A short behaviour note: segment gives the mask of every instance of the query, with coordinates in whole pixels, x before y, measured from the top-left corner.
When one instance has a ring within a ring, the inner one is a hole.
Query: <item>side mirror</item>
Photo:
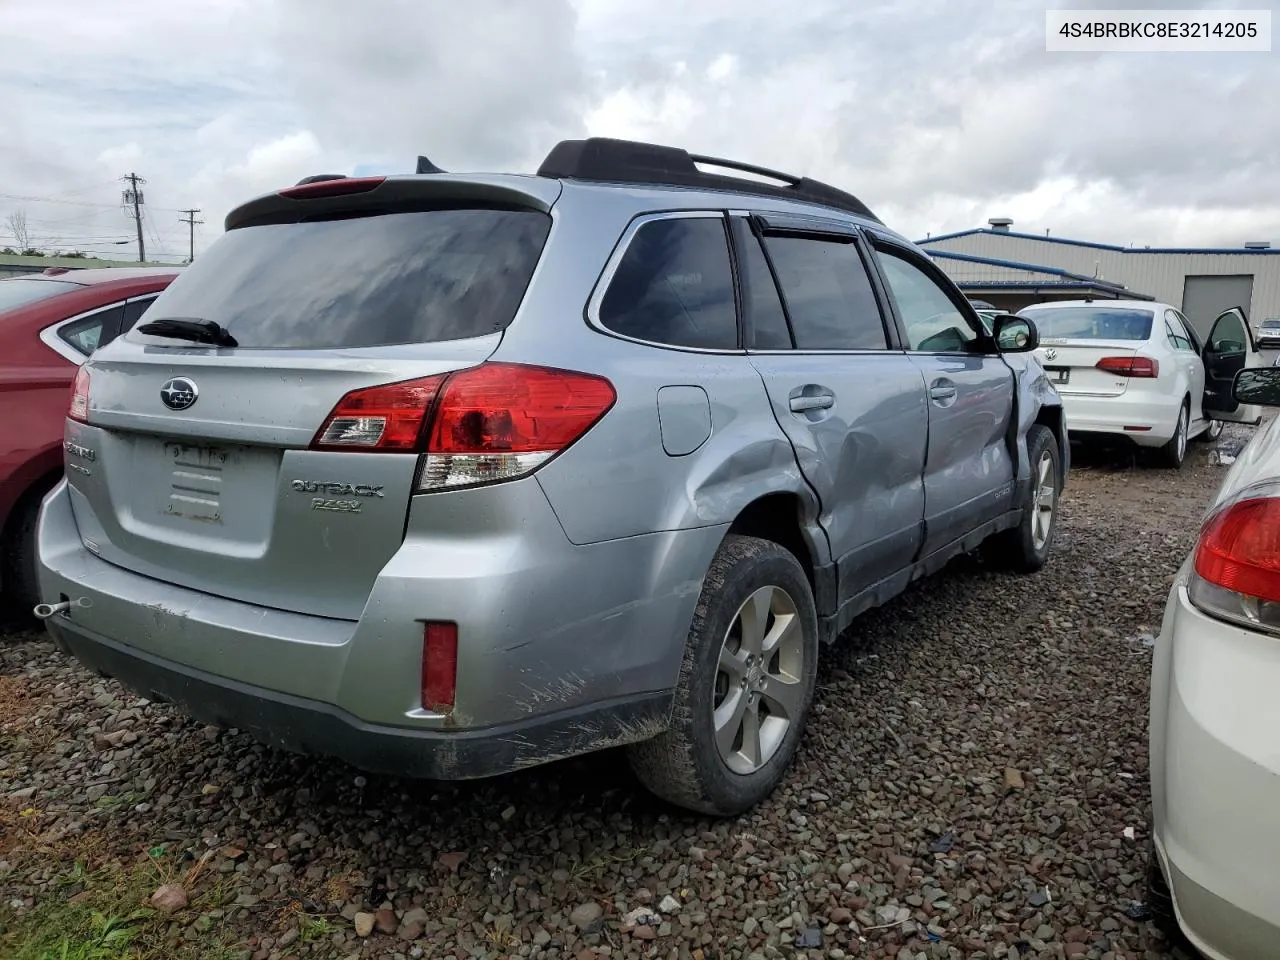
[[[1267,406],[1280,406],[1280,368],[1272,367],[1243,368],[1236,376],[1233,386],[1233,396],[1237,403]]]
[[[1034,351],[1039,347],[1039,336],[1034,322],[1027,318],[1010,314],[1003,314],[995,317],[992,324],[994,337],[999,351],[1003,353],[1022,353]]]

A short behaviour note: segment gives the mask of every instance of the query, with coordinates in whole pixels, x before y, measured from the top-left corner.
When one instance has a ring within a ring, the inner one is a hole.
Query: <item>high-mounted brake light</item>
[[[281,196],[293,199],[315,199],[368,192],[374,190],[384,182],[387,177],[345,178],[312,182],[283,189],[277,192]]]
[[[589,374],[521,364],[487,363],[458,372],[352,391],[341,399],[314,438],[312,449],[377,452],[424,453],[417,486],[419,491],[456,489],[526,476],[579,439],[612,407],[617,397],[609,380]]]
[[[1190,591],[1193,602],[1207,612],[1248,625],[1280,630],[1280,497],[1273,484],[1270,489],[1249,491],[1211,515],[1202,528],[1194,559],[1194,575]]]
[[[88,368],[82,365],[78,368],[73,384],[67,416],[71,419],[84,423],[88,422],[88,414],[90,383],[90,374]]]
[[[1147,357],[1139,356],[1120,356],[1104,357],[1097,362],[1096,367],[1107,372],[1122,376],[1141,378],[1156,378],[1159,374],[1159,365],[1157,360]]]

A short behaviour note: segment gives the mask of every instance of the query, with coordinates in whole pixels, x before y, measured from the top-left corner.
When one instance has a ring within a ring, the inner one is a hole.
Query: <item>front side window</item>
[[[1210,336],[1209,351],[1218,354],[1242,353],[1246,351],[1250,339],[1241,316],[1233,311],[1220,316],[1215,323]]]
[[[938,283],[918,266],[896,253],[878,249],[876,254],[906,331],[909,349],[924,352],[968,352],[979,336],[961,311]]]
[[[791,236],[768,236],[764,242],[776,272],[797,348],[801,350],[851,350],[884,349],[887,345],[885,330],[871,283],[856,244],[852,241]]]
[[[645,223],[635,232],[599,305],[598,320],[606,329],[634,339],[666,345],[710,349],[736,349],[738,345],[737,322],[732,272],[723,218],[702,217],[664,218]]]

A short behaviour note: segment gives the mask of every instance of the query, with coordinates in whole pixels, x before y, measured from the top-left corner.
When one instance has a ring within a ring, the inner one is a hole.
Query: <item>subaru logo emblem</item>
[[[1050,361],[1056,360],[1057,355],[1057,350],[1054,348],[1048,348],[1045,353],[1045,358]]]
[[[169,379],[161,388],[160,393],[162,401],[169,408],[175,410],[184,410],[192,406],[198,398],[198,390],[193,380],[183,377]]]

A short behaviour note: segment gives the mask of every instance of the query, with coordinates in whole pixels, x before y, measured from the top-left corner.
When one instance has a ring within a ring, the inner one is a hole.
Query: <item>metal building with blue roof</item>
[[[929,237],[918,242],[969,296],[984,299],[1003,309],[1018,309],[1031,303],[1065,299],[1152,299],[1178,306],[1204,334],[1214,317],[1233,306],[1241,306],[1252,323],[1280,315],[1280,250],[1261,240],[1236,247],[1129,247],[1013,231],[1008,218],[993,218],[986,227]]]

